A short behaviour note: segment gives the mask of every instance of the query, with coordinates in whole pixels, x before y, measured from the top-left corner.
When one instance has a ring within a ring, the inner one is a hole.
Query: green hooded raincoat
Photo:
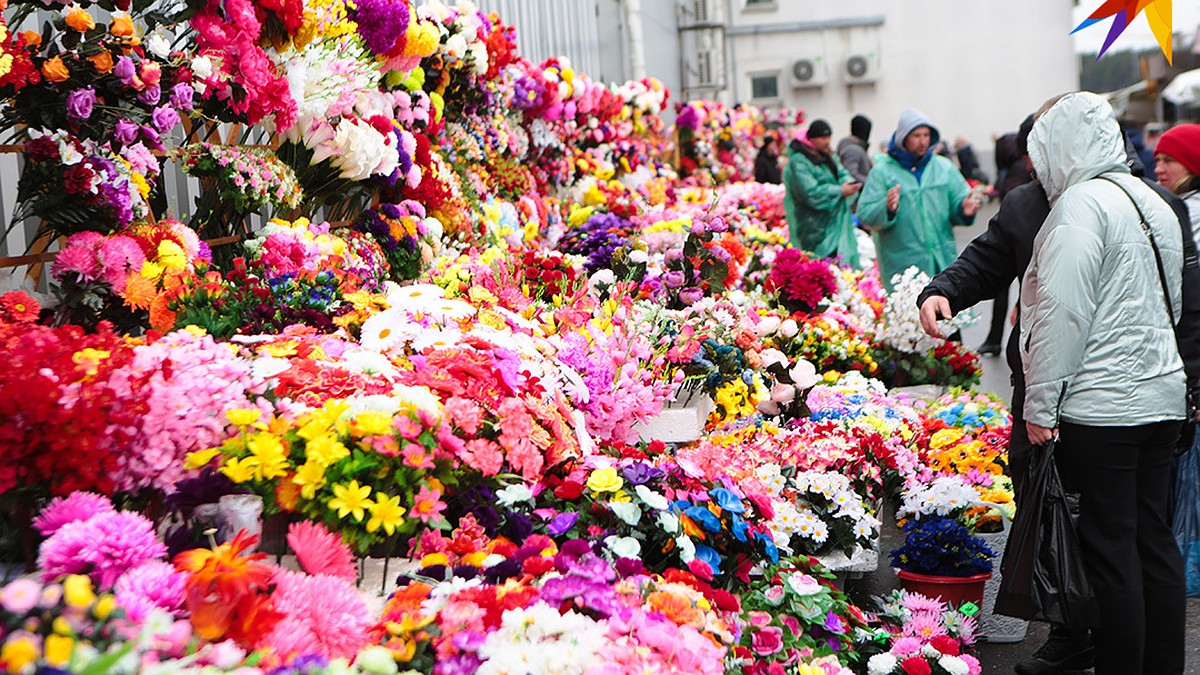
[[[817,258],[841,257],[843,264],[859,267],[858,247],[854,224],[851,219],[850,202],[841,193],[841,185],[853,179],[833,154],[830,159],[837,171],[836,177],[826,163],[813,161],[803,148],[791,152],[783,174],[785,193],[784,204],[789,225],[791,246],[814,253]]]
[[[926,117],[914,108],[901,113],[900,123],[890,142],[888,155],[879,157],[862,190],[857,213],[863,224],[873,232],[882,281],[888,291],[892,291],[891,278],[914,265],[931,277],[949,266],[958,257],[951,225],[969,225],[975,220],[962,214],[961,203],[970,193],[968,185],[952,162],[930,150],[920,158],[902,149],[904,141],[911,132],[922,125],[931,129],[931,148],[939,141],[940,133]],[[886,205],[888,189],[900,184],[900,205],[894,217],[889,218]]]

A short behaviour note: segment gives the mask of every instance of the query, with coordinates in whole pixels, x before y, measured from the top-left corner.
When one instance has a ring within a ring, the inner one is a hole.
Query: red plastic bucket
[[[965,577],[934,576],[900,570],[896,573],[904,590],[940,600],[954,606],[958,606],[965,602],[971,602],[982,607],[985,583],[992,576],[991,572]]]

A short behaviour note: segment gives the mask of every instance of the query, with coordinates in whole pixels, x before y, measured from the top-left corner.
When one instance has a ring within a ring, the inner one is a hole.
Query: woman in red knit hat
[[[1159,183],[1181,197],[1188,207],[1194,233],[1200,245],[1200,124],[1183,124],[1172,128],[1162,135],[1155,148],[1155,173]]]

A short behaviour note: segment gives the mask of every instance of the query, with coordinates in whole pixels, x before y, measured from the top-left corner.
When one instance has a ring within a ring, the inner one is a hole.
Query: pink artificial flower
[[[86,520],[101,513],[115,513],[115,508],[107,497],[92,492],[81,491],[53,499],[34,519],[32,524],[43,537],[50,537],[62,527],[69,523]]]
[[[179,617],[183,607],[186,590],[187,575],[176,570],[173,564],[158,560],[147,562],[130,570],[118,579],[115,586],[115,595],[118,605],[125,610],[127,617],[136,624],[143,624],[153,610],[160,609]]]
[[[448,505],[440,499],[442,493],[438,490],[430,489],[428,485],[422,485],[414,499],[410,515],[419,519],[424,523],[441,518],[441,513]]]
[[[468,399],[457,397],[451,397],[444,404],[444,412],[456,426],[472,436],[478,432],[483,415],[479,405]]]
[[[502,450],[496,443],[488,439],[473,439],[465,444],[460,456],[467,465],[482,472],[486,476],[494,476],[499,473],[503,465],[504,458]]]
[[[947,634],[947,630],[941,619],[941,615],[925,612],[913,613],[910,619],[902,628],[902,635],[909,637],[914,637],[926,642],[934,637]]]
[[[103,235],[89,231],[71,235],[55,257],[51,270],[55,278],[62,280],[69,272],[77,275],[79,281],[84,283],[97,280],[101,273],[101,264],[97,257],[97,250],[103,242]]]
[[[327,658],[353,658],[369,641],[368,630],[371,626],[370,611],[355,587],[345,579],[324,575],[310,576],[282,569],[272,578],[276,588],[272,596],[275,610],[283,614],[282,618],[262,641],[259,647],[268,647],[285,660],[304,654],[318,654]]]
[[[0,589],[0,606],[9,613],[15,615],[24,615],[36,607],[40,599],[43,587],[40,583],[32,579],[24,578],[12,582]]]
[[[149,561],[159,559],[166,555],[167,549],[157,538],[152,523],[140,514],[128,512],[100,513],[86,521],[77,521],[64,526],[41,545],[38,562],[43,580],[52,581],[66,574],[84,573],[90,576],[101,591],[109,590],[124,573]]]
[[[330,532],[321,524],[309,521],[300,521],[289,525],[287,536],[288,545],[295,554],[302,568],[311,575],[328,575],[353,583],[357,581],[358,575],[352,552],[341,537]]]
[[[890,651],[894,655],[898,657],[903,657],[918,653],[922,647],[921,641],[912,637],[901,637],[896,639]]]

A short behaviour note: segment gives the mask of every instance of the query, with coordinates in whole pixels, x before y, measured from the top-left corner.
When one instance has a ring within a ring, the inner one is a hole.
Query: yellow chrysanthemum
[[[287,473],[288,465],[284,444],[280,438],[267,432],[258,432],[247,443],[248,448],[257,462],[255,474],[258,480],[268,480],[282,476]]]
[[[181,270],[186,268],[187,264],[187,255],[185,250],[172,240],[164,240],[159,243],[156,257],[158,264],[162,265],[165,269],[174,270]]]
[[[325,466],[316,462],[309,461],[299,467],[291,480],[301,488],[301,497],[307,500],[315,499],[315,492],[326,485]]]
[[[351,451],[333,434],[327,434],[310,439],[305,446],[305,456],[308,461],[318,463],[324,466],[329,466],[349,455]]]
[[[376,436],[388,433],[392,427],[392,416],[376,411],[365,411],[360,413],[355,417],[351,426],[352,433],[359,436]]]

